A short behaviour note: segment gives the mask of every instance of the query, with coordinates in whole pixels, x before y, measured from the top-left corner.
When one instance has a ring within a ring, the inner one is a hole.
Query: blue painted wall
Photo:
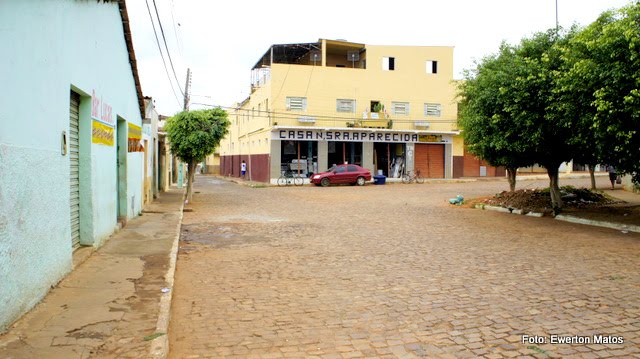
[[[63,156],[61,149],[62,131],[69,133],[69,94],[72,89],[82,95],[80,112],[81,210],[81,242],[86,245],[100,246],[117,228],[117,190],[116,147],[91,143],[91,96],[94,90],[112,109],[113,122],[117,116],[141,127],[141,117],[134,80],[129,61],[118,4],[110,2],[63,0],[29,0],[25,1],[0,1],[0,42],[2,49],[0,60],[0,77],[4,89],[0,101],[0,234],[0,332],[43,298],[51,286],[58,282],[72,268],[72,255],[70,221],[70,170],[69,155]],[[127,218],[140,214],[143,170],[143,153],[128,153],[127,158]]]

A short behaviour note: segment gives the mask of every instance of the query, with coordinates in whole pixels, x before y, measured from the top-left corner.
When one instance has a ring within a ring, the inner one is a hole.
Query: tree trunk
[[[506,168],[507,172],[508,179],[510,191],[513,192],[515,191],[516,185],[516,180],[517,168]]]
[[[596,190],[595,170],[595,165],[588,165],[589,173],[590,173],[591,187],[592,190]]]
[[[551,199],[553,210],[555,214],[559,213],[563,206],[563,202],[561,197],[559,185],[559,175],[558,166],[547,169],[548,176],[550,180],[550,191]]]
[[[195,174],[196,163],[197,162],[193,161],[188,164],[188,172],[187,193],[187,202],[191,202],[192,198],[192,193],[193,185]]]

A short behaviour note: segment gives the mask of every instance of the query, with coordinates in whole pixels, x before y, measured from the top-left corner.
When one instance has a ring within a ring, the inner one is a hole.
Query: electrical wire
[[[171,11],[172,23],[178,51],[181,57],[183,56],[182,49],[182,45],[178,35],[177,30],[176,23],[174,15],[174,2],[175,1],[171,0]]]
[[[156,1],[152,0],[155,10],[156,15],[161,32],[161,33],[167,54],[167,56],[169,59],[170,65],[172,69],[174,77],[176,80],[177,84],[180,84],[180,80],[179,82],[173,63],[167,43],[162,24],[159,14],[158,9],[156,5]],[[180,91],[183,97],[185,97],[185,95],[180,86],[177,87]]]
[[[233,110],[240,113],[244,111],[245,113],[239,115],[242,116],[249,115],[249,112],[257,112],[257,115],[251,116],[254,118],[262,118],[267,119],[276,116],[280,119],[298,119],[301,115],[296,113],[282,112],[268,111],[260,110],[256,111],[251,109],[243,109],[235,107],[216,105],[201,103],[192,103],[192,105],[197,105],[218,108],[229,110]],[[339,120],[356,121],[363,119],[355,116],[351,117],[341,116],[324,115],[304,113],[304,116],[314,117],[319,119],[328,120]],[[458,121],[454,119],[448,119],[435,118],[427,120],[430,122],[437,123],[454,123]],[[398,123],[413,123],[417,120],[393,118],[388,119]],[[423,118],[418,121],[425,121]]]
[[[170,84],[172,91],[179,106],[183,105],[181,104],[176,92],[172,81],[167,68],[166,63],[157,34],[157,33],[148,1],[149,0],[145,0],[148,11],[148,12],[153,29],[157,45],[162,59],[166,74]]]

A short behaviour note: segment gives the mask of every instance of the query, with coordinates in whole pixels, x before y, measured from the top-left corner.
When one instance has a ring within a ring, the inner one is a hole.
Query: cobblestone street
[[[312,186],[253,188],[204,175],[196,178],[194,200],[184,217],[175,282],[169,338],[171,358],[345,358],[368,357],[396,358],[609,357],[640,357],[640,235],[558,221],[548,218],[536,218],[450,206],[446,200],[460,193],[467,198],[493,194],[508,188],[506,181],[490,181],[354,187],[348,186],[321,188]],[[518,188],[547,187],[548,181],[519,181]],[[586,186],[588,179],[562,180],[560,185]],[[591,341],[579,344],[556,344],[554,335],[576,341]],[[622,336],[623,344],[596,343],[602,334],[606,340]],[[605,186],[607,178],[600,178],[599,185]]]

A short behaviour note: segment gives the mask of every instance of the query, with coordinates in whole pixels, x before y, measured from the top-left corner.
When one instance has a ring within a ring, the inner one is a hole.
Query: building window
[[[425,116],[438,117],[442,116],[441,115],[441,105],[439,104],[429,103],[425,103],[424,106],[424,112]]]
[[[306,111],[307,103],[307,99],[304,97],[287,97],[286,100],[286,109],[289,111]]]
[[[408,102],[392,102],[392,113],[395,115],[409,115],[410,111],[410,106]]]
[[[337,99],[336,102],[336,111],[339,112],[350,113],[354,113],[356,108],[355,104],[355,100],[351,99]]]
[[[429,60],[427,61],[426,62],[426,73],[429,74],[437,74],[438,70],[438,63],[437,61]]]
[[[387,71],[391,71],[395,70],[395,58],[393,57],[383,57],[383,62],[382,67],[383,65],[383,70]]]

